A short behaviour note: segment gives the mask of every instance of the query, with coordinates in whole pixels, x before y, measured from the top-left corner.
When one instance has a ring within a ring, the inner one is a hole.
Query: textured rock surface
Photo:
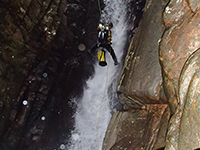
[[[125,104],[125,111],[118,111],[114,113],[107,130],[106,136],[104,142],[103,149],[106,150],[113,149],[111,150],[124,149],[130,150],[137,149],[147,149],[145,150],[161,148],[165,146],[165,138],[170,112],[164,92],[162,86],[162,76],[161,67],[159,61],[159,43],[163,34],[165,28],[163,24],[162,13],[168,1],[147,1],[141,22],[136,32],[130,45],[121,79],[118,88],[118,92],[119,96]]]
[[[155,149],[159,148],[164,147],[165,139],[165,135],[167,127],[167,119],[165,118],[169,118],[169,114],[168,105],[166,104],[150,104],[152,105],[147,105],[146,109],[140,110],[135,109],[128,111],[123,112],[118,111],[113,114],[112,118],[107,130],[106,137],[104,140],[103,150],[111,150],[124,149],[129,150],[138,149]]]
[[[168,150],[183,150],[196,149],[200,147],[200,137],[199,133],[200,129],[199,125],[200,121],[199,110],[200,112],[199,95],[199,77],[200,35],[200,0],[179,0],[161,1],[149,0],[146,4],[146,8],[140,25],[131,43],[118,90],[119,96],[124,102],[126,111],[119,111],[114,113],[107,131],[106,137],[104,141],[104,149],[135,149],[153,149],[162,148]],[[162,138],[158,137],[158,131],[160,131]],[[153,114],[157,114],[153,117],[149,117]],[[156,137],[159,142],[155,141]],[[167,130],[167,136],[165,135]],[[158,60],[160,60],[160,65]]]
[[[190,55],[198,48],[200,44],[199,39],[199,30],[198,32],[199,24],[199,12],[193,13],[188,5],[186,1],[179,1],[179,3],[176,3],[176,1],[171,1],[169,5],[166,7],[164,15],[164,21],[166,25],[168,28],[165,32],[163,36],[161,44],[160,57],[161,64],[163,69],[163,74],[165,82],[166,81],[164,85],[166,95],[169,100],[170,106],[173,113],[174,113],[176,107],[179,101],[177,97],[178,89],[178,82],[180,75],[181,70],[185,62]],[[182,14],[179,16],[175,15],[177,14]]]
[[[77,47],[82,43],[86,46],[86,50],[92,47],[91,43],[95,43],[96,32],[96,28],[99,18],[99,11],[92,6],[97,5],[97,1],[89,0],[49,0],[45,1],[37,0],[2,0],[0,4],[0,37],[0,149],[3,150],[22,150],[51,149],[58,148],[68,137],[68,133],[72,127],[70,116],[72,111],[68,105],[68,99],[77,96],[81,96],[85,80],[91,76],[93,71],[92,63],[87,60],[92,60],[90,55],[85,52],[80,52]],[[124,110],[115,112],[109,125],[104,141],[103,150],[130,149],[155,149],[164,147],[168,150],[174,150],[195,149],[200,147],[199,122],[200,114],[199,93],[200,37],[200,0],[147,0],[143,18],[130,46],[122,76],[118,89],[119,96],[124,102]],[[168,127],[167,140],[166,133]]]
[[[166,150],[170,150],[189,149],[195,149],[200,147],[200,134],[199,136],[200,129],[198,124],[200,123],[199,116],[200,109],[199,98],[199,76],[199,66],[200,60],[199,58],[200,54],[200,50],[198,50],[191,54],[191,55],[183,67],[179,81],[179,89],[178,87],[180,103],[177,108],[175,113],[171,119],[168,133],[168,137],[167,141]]]
[[[199,117],[198,119],[199,107],[198,96],[199,91],[198,87],[199,81],[199,74],[198,76],[199,69],[198,65],[199,61],[199,53],[197,50],[200,46],[200,33],[199,29],[200,25],[200,12],[199,8],[200,2],[199,0],[193,1],[188,1],[182,0],[177,2],[172,0],[166,8],[164,14],[164,22],[166,25],[168,27],[163,36],[160,47],[160,56],[161,64],[163,69],[164,85],[165,92],[169,102],[172,114],[175,113],[172,117],[169,128],[166,149],[172,150],[185,149],[194,149],[200,147],[199,137]]]
[[[143,16],[144,19],[141,20],[140,25],[135,35],[129,48],[129,51],[127,55],[125,64],[121,79],[118,88],[119,97],[123,100],[126,105],[133,107],[140,107],[145,104],[156,103],[166,103],[166,99],[162,87],[162,78],[161,69],[158,58],[159,40],[160,40],[164,30],[162,19],[162,12],[166,4],[161,1],[160,2],[152,1],[154,2],[149,1],[146,6]]]
[[[83,40],[83,36],[95,35],[98,21],[98,11],[90,7],[98,3],[87,0],[81,2],[74,0],[68,2],[65,0],[49,0],[45,1],[37,0],[2,0],[0,4],[0,14],[1,18],[0,23],[0,112],[0,150],[20,150],[25,149],[29,150],[44,149],[51,149],[58,148],[60,144],[68,139],[68,134],[73,124],[71,118],[72,110],[69,106],[68,102],[70,97],[81,96],[85,80],[89,78],[93,71],[93,66],[91,62],[91,56],[84,52],[78,51],[78,45],[83,42],[88,48],[93,45],[87,44],[87,40]],[[97,15],[91,19],[90,14]],[[73,11],[73,14],[69,14],[68,11]],[[95,25],[95,28],[89,29],[89,28]]]

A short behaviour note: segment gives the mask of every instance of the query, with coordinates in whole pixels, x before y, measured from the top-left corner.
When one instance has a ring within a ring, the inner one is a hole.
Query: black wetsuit
[[[93,51],[100,47],[105,48],[111,55],[116,65],[117,64],[118,64],[117,58],[113,49],[111,45],[111,32],[109,28],[108,27],[100,26],[99,24],[98,29],[98,40],[97,44],[95,44],[91,50],[92,51]]]
[[[97,44],[90,50],[93,51],[100,47],[104,48],[111,54],[112,58],[116,64],[117,62],[118,64],[117,58],[111,45],[107,43],[99,43],[101,44]]]

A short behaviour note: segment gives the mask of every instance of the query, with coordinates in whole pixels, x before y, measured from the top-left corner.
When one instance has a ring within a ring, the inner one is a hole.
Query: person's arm
[[[97,30],[99,30],[103,28],[103,25],[100,23],[97,28]]]
[[[111,32],[112,31],[108,30],[108,35],[107,40],[111,45],[112,43],[112,41]]]

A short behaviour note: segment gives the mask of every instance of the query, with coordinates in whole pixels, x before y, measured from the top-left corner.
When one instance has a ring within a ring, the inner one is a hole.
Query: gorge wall
[[[199,113],[200,109],[199,96],[199,59],[200,35],[199,26],[200,22],[199,11],[200,0],[164,0],[160,1],[152,0],[147,0],[143,16],[135,35],[131,42],[120,81],[118,87],[118,94],[124,104],[124,110],[118,111],[114,113],[108,127],[103,146],[105,150],[112,149],[112,150],[121,149],[133,150],[140,149],[150,149],[181,150],[196,149],[200,147],[199,122]]]
[[[0,4],[0,14],[1,18],[0,31],[0,102],[0,150],[18,150],[27,149],[31,150],[42,149],[50,149],[59,148],[61,144],[67,140],[73,126],[72,109],[69,105],[69,99],[77,96],[81,96],[85,82],[93,73],[92,56],[83,51],[79,51],[78,47],[80,43],[84,43],[89,49],[95,40],[96,29],[99,19],[99,12],[94,8],[93,10],[93,5],[97,5],[97,1],[83,0],[84,1],[49,0],[45,1],[35,0],[2,0]],[[90,39],[90,42],[85,40],[83,39]]]
[[[94,74],[93,57],[87,51],[96,41],[96,28],[100,17],[98,9],[93,6],[98,6],[97,0],[49,0],[45,1],[37,0],[2,0],[0,4],[0,37],[0,142],[0,150],[13,150],[58,149],[66,141],[73,126],[72,109],[69,105],[69,98],[81,96],[86,80]],[[200,0],[147,0],[142,19],[131,42],[125,61],[124,67],[118,87],[117,92],[124,105],[123,110],[116,111],[113,115],[107,130],[103,146],[103,150],[132,149],[152,149],[181,150],[195,149],[200,147],[200,133],[199,122],[200,115],[199,90],[200,36]],[[82,42],[86,46],[85,51],[81,51],[79,46]]]

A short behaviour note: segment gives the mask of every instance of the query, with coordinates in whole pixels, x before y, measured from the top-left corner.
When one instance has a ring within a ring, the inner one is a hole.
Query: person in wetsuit
[[[117,58],[113,49],[111,45],[112,44],[111,29],[113,26],[113,24],[112,23],[108,23],[105,27],[101,22],[98,26],[97,31],[98,29],[98,40],[94,47],[89,51],[93,51],[100,47],[105,48],[111,55],[114,61],[114,65],[118,65],[119,64]]]

